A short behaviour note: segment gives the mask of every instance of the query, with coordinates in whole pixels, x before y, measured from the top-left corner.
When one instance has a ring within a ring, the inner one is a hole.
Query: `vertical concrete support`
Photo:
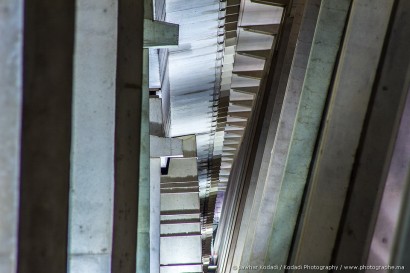
[[[297,251],[295,263],[305,265],[322,265],[329,264],[333,249],[341,216],[356,152],[358,145],[377,68],[378,63],[390,17],[393,1],[377,0],[354,1],[352,6],[340,59],[344,60],[339,65],[326,116],[326,122],[319,145],[319,150],[312,173],[311,184],[311,189],[308,195],[306,211]]]
[[[23,1],[9,0],[0,2],[0,34],[2,41],[0,45],[0,124],[0,212],[2,218],[0,222],[0,272],[9,273],[15,273],[17,266],[17,243],[18,207],[20,147],[19,142],[20,138],[21,118],[22,96],[22,68],[23,48],[22,44],[23,32]]]
[[[25,1],[24,12],[24,48],[23,99],[21,151],[19,231],[18,273],[41,272],[47,273],[66,272],[67,266],[67,245],[70,161],[72,101],[73,61],[75,11],[75,0],[58,0],[54,1],[41,0],[37,1]]]
[[[138,214],[138,192],[140,161],[141,129],[142,82],[143,54],[143,11],[144,3],[131,0],[118,0],[118,28],[116,90],[116,101],[115,152],[115,178],[114,223],[111,273],[136,273],[137,230]]]
[[[149,93],[148,84],[149,70],[148,66],[149,62],[148,58],[149,54],[148,49],[143,49],[143,80],[142,93],[141,116],[141,136],[140,159],[140,169],[138,205],[138,217],[137,252],[137,272],[145,273],[149,273],[150,267],[150,165],[150,138],[149,131],[150,127],[149,114]]]
[[[383,209],[392,210],[387,216],[389,220],[384,229],[392,228],[393,230],[380,238],[379,250],[388,246],[392,240],[392,235],[396,224],[394,220],[397,213],[398,208],[394,211],[394,203],[389,207],[380,207],[382,193],[388,191],[392,183],[397,187],[403,182],[405,174],[401,168],[407,164],[409,140],[403,142],[402,136],[408,126],[408,112],[403,112],[410,85],[410,37],[409,19],[407,15],[410,7],[408,1],[398,1],[391,19],[388,12],[394,1],[372,1],[366,9],[378,3],[380,10],[374,9],[368,15],[368,23],[374,33],[373,43],[370,37],[365,44],[371,43],[373,49],[384,36],[376,30],[381,29],[383,25],[376,26],[376,20],[379,25],[384,21],[391,24],[390,32],[385,43],[384,55],[379,64],[380,69],[375,82],[372,95],[360,144],[359,151],[355,164],[355,169],[350,178],[350,188],[341,225],[339,243],[336,247],[336,261],[348,264],[365,264],[367,260],[378,212],[384,214]],[[347,125],[350,130],[354,129],[364,104],[357,99],[350,99],[358,103],[353,104],[355,113],[355,122],[346,119]],[[356,89],[362,96],[366,96],[366,89],[363,87]],[[399,152],[393,154],[395,145],[403,147]],[[364,64],[368,71],[377,63]],[[338,154],[337,162],[340,162],[342,154]],[[371,35],[370,31],[365,30],[366,36]],[[338,184],[343,182],[339,174]],[[396,195],[396,201],[400,201],[400,195]],[[351,81],[353,77],[346,77]],[[335,197],[331,202],[335,204]],[[357,47],[357,38],[354,43]],[[387,189],[384,185],[388,182]],[[382,14],[386,18],[380,18]],[[376,19],[372,25],[372,19]],[[366,17],[361,14],[360,18]],[[398,163],[396,157],[400,158]],[[360,75],[357,71],[355,75]],[[350,88],[352,92],[355,88]],[[362,70],[359,66],[358,71]]]
[[[334,67],[350,4],[350,0],[323,0],[320,8],[318,22],[314,36],[300,101],[296,117],[296,123],[293,129],[290,147],[287,155],[283,177],[274,188],[281,189],[274,203],[274,217],[271,227],[271,234],[266,246],[267,252],[264,264],[285,264],[287,260],[292,237],[309,168],[327,94],[330,84]]]
[[[265,234],[270,232],[273,215],[269,210],[279,190],[275,186],[274,182],[278,180],[283,172],[284,166],[283,157],[285,157],[288,150],[292,131],[295,121],[296,113],[307,65],[320,5],[320,0],[308,0],[305,4],[303,18],[300,23],[300,31],[297,31],[297,39],[295,51],[292,61],[292,66],[287,83],[285,97],[280,111],[277,115],[276,121],[270,124],[274,127],[278,126],[276,130],[270,128],[268,138],[272,138],[272,144],[265,150],[262,162],[266,169],[265,175],[259,175],[254,198],[252,205],[252,212],[250,213],[249,226],[247,232],[244,252],[242,256],[242,265],[254,264],[255,265],[263,264],[266,253],[266,248],[261,247],[261,243],[266,245],[266,240],[263,239]],[[255,259],[251,261],[250,259],[251,253]],[[302,13],[298,15],[302,18]]]
[[[150,269],[149,273],[159,273],[160,267],[160,196],[161,198],[160,190],[161,162],[160,158],[151,158],[150,161]]]
[[[111,265],[112,233],[113,226],[114,164],[115,80],[117,45],[117,8],[116,1],[112,0],[97,1],[77,0],[75,51],[74,62],[73,126],[72,141],[72,155],[70,199],[69,244],[69,273],[81,273],[85,272],[98,273],[110,272]]]

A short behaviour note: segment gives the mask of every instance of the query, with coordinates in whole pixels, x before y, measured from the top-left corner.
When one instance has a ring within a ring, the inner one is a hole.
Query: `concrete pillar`
[[[355,155],[358,146],[376,71],[390,17],[393,1],[384,1],[364,0],[353,2],[340,58],[343,61],[339,64],[326,116],[326,121],[319,145],[319,150],[312,173],[311,184],[307,199],[306,215],[303,219],[303,225],[296,255],[295,264],[322,265],[329,264],[337,234],[339,221],[342,213]]]
[[[114,175],[115,179],[114,202],[114,220],[113,243],[111,272],[116,273],[136,273],[138,205],[138,190],[140,162],[141,128],[141,121],[143,58],[143,2],[138,2],[131,0],[119,0],[118,5],[118,29],[116,89],[115,152],[115,168]]]
[[[249,222],[247,231],[244,251],[242,255],[242,259],[240,263],[233,263],[244,265],[252,264],[256,265],[263,264],[263,260],[266,249],[261,248],[260,244],[263,240],[263,235],[269,232],[271,227],[269,223],[273,218],[273,214],[265,211],[272,205],[272,200],[278,190],[274,183],[283,171],[284,165],[283,157],[286,156],[289,146],[293,126],[295,122],[296,113],[305,74],[320,4],[320,0],[307,1],[301,8],[299,3],[297,10],[299,21],[295,19],[294,25],[296,29],[292,31],[296,46],[292,60],[292,64],[286,86],[281,86],[286,90],[284,96],[283,104],[279,108],[270,120],[268,135],[259,174],[254,192],[253,202],[250,203],[251,211],[249,216],[245,221]],[[260,252],[262,253],[254,260],[250,260],[251,254]]]
[[[296,122],[293,129],[289,150],[286,154],[286,163],[281,179],[275,181],[274,188],[278,189],[275,195],[275,199],[271,201],[268,214],[274,214],[273,221],[268,224],[271,228],[269,239],[262,242],[261,246],[266,252],[266,258],[262,264],[286,264],[302,196],[315,143],[318,132],[324,106],[342,36],[350,4],[350,0],[324,0],[321,5],[308,64],[296,117]],[[258,256],[251,256],[252,260]],[[261,217],[266,214],[261,213]]]
[[[69,273],[93,272],[98,273],[110,272],[112,243],[114,182],[114,140],[115,118],[115,79],[117,47],[117,6],[116,1],[110,0],[99,1],[77,0],[74,70],[73,119],[70,200],[69,243]]]
[[[2,41],[0,47],[0,116],[0,212],[2,219],[0,222],[0,272],[9,273],[15,273],[17,268],[17,245],[18,215],[19,187],[20,139],[22,96],[22,74],[23,70],[22,66],[23,50],[23,1],[9,0],[0,2],[0,34]]]
[[[385,21],[385,25],[389,24],[388,34],[384,43],[382,57],[378,63],[375,61],[366,65],[362,60],[363,68],[358,66],[359,71],[366,67],[368,71],[373,67],[377,72],[374,82],[371,87],[372,91],[369,106],[360,141],[359,152],[356,158],[354,171],[350,177],[349,192],[345,205],[339,233],[340,237],[335,248],[335,261],[347,264],[366,264],[379,210],[382,218],[389,219],[384,228],[386,232],[390,227],[392,231],[384,235],[378,234],[379,250],[386,249],[393,240],[394,228],[396,224],[394,220],[398,212],[398,205],[401,195],[400,184],[404,184],[406,171],[401,169],[408,163],[408,140],[399,139],[408,127],[409,116],[403,110],[409,90],[410,82],[410,54],[408,50],[410,43],[409,19],[406,15],[410,7],[408,1],[371,1],[373,6],[378,3],[379,11],[375,8],[366,16],[377,20],[378,25]],[[365,31],[369,37],[363,44],[371,43],[373,49],[384,38],[383,34],[376,31],[384,26],[376,27],[376,22],[368,22],[374,33],[373,43],[371,39],[371,32]],[[349,122],[346,128],[353,129],[359,117],[364,104],[357,99],[353,99],[356,103],[352,105],[355,115],[356,122]],[[383,192],[386,196],[395,195],[395,201],[388,206],[380,207]],[[366,88],[362,87],[357,89],[363,97],[366,93]],[[400,152],[394,152],[394,145],[401,147]],[[395,194],[391,192],[392,186],[398,190]],[[390,16],[391,6],[395,7],[393,12]],[[353,39],[356,47],[358,40]],[[337,160],[339,163],[342,158],[338,156]],[[388,257],[384,257],[385,261],[388,264]],[[369,10],[370,5],[362,9]],[[346,77],[351,81],[353,77]],[[360,18],[365,16],[362,12]],[[370,82],[372,77],[368,77]],[[339,184],[343,181],[339,179]],[[353,61],[357,62],[357,58]]]
[[[141,127],[140,131],[141,135],[140,142],[140,160],[139,169],[140,175],[139,179],[138,202],[138,216],[137,239],[137,249],[136,272],[149,273],[150,269],[150,202],[150,135],[149,98],[149,50],[144,48],[143,53],[143,61],[142,70],[143,68],[141,114]],[[152,1],[146,0],[144,2],[144,46],[145,48],[148,33],[156,32],[154,28],[147,31],[148,26],[152,19],[153,15]]]
[[[150,181],[150,126],[150,117],[149,78],[149,48],[158,47],[166,47],[177,44],[179,39],[179,29],[178,25],[163,22],[153,21],[153,8],[151,0],[144,0],[144,25],[143,44],[144,48],[143,53],[143,74],[142,93],[141,116],[140,163],[139,167],[140,171],[138,205],[137,258],[137,272],[150,272],[151,263],[150,255],[151,251],[150,244],[150,225],[152,224],[150,210],[151,201],[150,200],[150,194],[151,190]]]
[[[149,53],[148,49],[143,49],[143,78],[142,93],[141,116],[141,127],[140,166],[139,164],[140,171],[138,201],[138,223],[137,246],[137,272],[145,273],[149,273],[150,267],[150,165],[150,135],[149,131],[150,127],[149,114],[149,76],[148,59]]]
[[[66,272],[67,266],[67,245],[70,161],[72,101],[73,63],[75,8],[75,1],[58,0],[54,1],[41,0],[37,1],[25,1],[24,10],[24,45],[23,102],[21,138],[20,204],[19,209],[19,236],[18,273],[41,272],[47,273]],[[18,50],[11,56],[18,56]]]

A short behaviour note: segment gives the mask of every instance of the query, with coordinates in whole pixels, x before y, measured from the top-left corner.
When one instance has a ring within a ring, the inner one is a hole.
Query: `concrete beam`
[[[137,249],[137,272],[145,273],[149,273],[150,267],[150,200],[150,135],[149,128],[150,130],[149,111],[149,49],[143,49],[143,73],[142,96],[141,110],[140,153],[138,200]]]
[[[311,189],[308,194],[306,211],[302,223],[301,238],[298,243],[295,263],[305,265],[330,264],[339,224],[345,203],[346,194],[351,177],[356,151],[358,147],[378,64],[390,18],[391,9],[394,1],[376,0],[365,0],[361,1],[353,1],[348,24],[340,58],[344,61],[339,64],[328,107],[325,124],[319,145],[319,151],[312,170]],[[376,131],[380,130],[380,119],[376,120],[377,127]],[[363,263],[351,263],[346,261],[346,264],[358,265]],[[377,175],[369,184],[374,185]],[[370,169],[365,168],[366,176]],[[353,249],[349,248],[348,252],[352,253]],[[375,145],[380,146],[381,141]]]
[[[192,235],[190,236],[173,236],[161,237],[161,251],[160,255],[161,263],[161,267],[164,265],[178,265],[201,264],[202,260],[202,244],[201,235]]]
[[[289,4],[290,0],[251,0],[251,2],[262,4],[276,6],[285,6]]]
[[[141,129],[142,81],[143,55],[143,12],[142,3],[138,3],[132,0],[118,0],[118,29],[116,89],[116,117],[115,140],[115,179],[113,249],[111,273],[136,273],[136,252],[138,213],[138,188],[140,161]]]
[[[149,19],[144,19],[144,48],[168,48],[174,46],[178,46],[179,42],[179,25],[160,21],[156,21]]]
[[[162,99],[158,98],[149,98],[149,108],[150,128],[150,134],[156,136],[160,136],[158,137],[164,136],[163,120],[162,105]]]
[[[254,79],[258,79],[258,80],[262,79],[263,75],[264,75],[264,71],[262,70],[256,70],[254,71],[233,71],[232,73],[240,77],[242,77]]]
[[[320,9],[312,46],[296,118],[296,122],[293,129],[289,150],[286,157],[286,163],[283,174],[274,187],[280,189],[275,195],[269,194],[274,199],[270,209],[274,216],[270,224],[271,230],[270,238],[264,246],[267,252],[264,264],[285,264],[287,259],[303,192],[314,147],[317,136],[326,98],[342,37],[351,0],[323,0]],[[259,254],[250,257],[258,258]]]
[[[244,178],[244,192],[241,198],[239,210],[243,211],[238,218],[237,227],[233,232],[234,249],[232,250],[232,265],[245,264],[264,264],[264,259],[266,252],[261,255],[257,255],[253,261],[249,259],[250,253],[259,251],[263,253],[264,249],[259,249],[260,243],[263,239],[259,236],[252,237],[255,228],[264,222],[262,216],[258,219],[258,209],[257,204],[261,202],[261,194],[257,195],[260,191],[256,191],[257,187],[262,185],[266,176],[267,168],[272,151],[272,147],[275,139],[275,135],[283,99],[290,75],[292,62],[302,19],[305,1],[294,1],[290,11],[295,17],[285,15],[282,20],[283,24],[278,50],[277,59],[274,57],[272,66],[276,68],[270,72],[267,85],[264,89],[263,98],[265,108],[259,115],[258,121],[261,125],[260,131],[250,138],[257,136],[258,140],[257,145],[254,149],[256,152],[254,158],[250,159],[253,163],[247,163],[253,167],[249,167],[248,174]],[[264,214],[269,219],[269,214]],[[264,234],[269,233],[269,230]]]
[[[188,158],[197,157],[197,147],[196,136],[194,135],[189,135],[180,137],[177,138],[182,140],[183,156],[183,157]]]
[[[22,79],[23,67],[22,63],[23,55],[23,1],[7,0],[0,3],[0,30],[2,38],[0,49],[0,70],[0,113],[0,212],[2,216],[0,227],[0,272],[9,273],[17,273],[18,223],[20,156],[20,138],[22,99],[23,92],[22,87]]]
[[[259,86],[254,86],[250,87],[232,87],[232,90],[243,93],[248,94],[257,94],[260,88]]]
[[[240,100],[236,101],[231,101],[231,105],[244,107],[250,109],[252,108],[254,101],[252,100]]]
[[[227,116],[240,118],[247,119],[250,117],[251,113],[250,111],[242,111],[240,112],[229,112]]]
[[[73,67],[75,11],[75,0],[57,0],[51,2],[47,0],[24,1],[24,42],[23,57],[24,73],[19,74],[16,80],[23,78],[23,100],[21,136],[20,198],[19,214],[18,273],[38,272],[51,273],[67,271],[67,246],[71,135]],[[19,56],[19,48],[6,58],[13,64],[13,59]],[[2,40],[7,41],[8,37],[2,34]],[[12,8],[12,6],[4,6],[2,1],[2,8]],[[19,10],[14,19],[19,20]],[[14,36],[14,41],[18,41],[18,36]],[[0,17],[2,22],[6,17]]]
[[[198,192],[181,192],[177,191],[176,193],[161,193],[161,214],[170,214],[167,212],[182,211],[195,211],[199,212],[200,207],[199,203],[199,199]]]
[[[197,162],[197,158],[169,158],[170,161],[168,170],[168,174],[161,177],[161,182],[174,182],[193,181],[197,181],[198,179]]]
[[[182,139],[174,138],[164,138],[150,135],[150,157],[162,157],[183,156],[183,141]]]
[[[405,163],[406,149],[399,151],[402,160],[397,166],[392,165],[392,156],[394,144],[403,145],[397,141],[400,123],[408,119],[408,115],[404,115],[403,109],[408,95],[410,83],[410,55],[406,48],[410,46],[409,18],[405,15],[410,7],[408,2],[400,1],[376,1],[371,5],[379,5],[373,9],[372,15],[367,15],[371,24],[370,18],[379,17],[378,23],[374,23],[374,37],[370,36],[368,41],[373,43],[372,47],[376,47],[379,41],[386,37],[382,54],[383,57],[380,62],[373,61],[366,67],[369,71],[372,64],[377,71],[372,89],[368,112],[365,118],[364,127],[360,141],[360,153],[355,162],[355,171],[350,178],[350,189],[349,202],[345,205],[343,213],[344,220],[341,224],[339,243],[335,248],[335,261],[345,261],[351,264],[361,264],[367,261],[377,213],[380,207],[382,189],[386,190],[385,185],[389,171],[394,176],[397,184],[400,177],[400,172],[394,170]],[[391,27],[386,36],[375,31],[381,27],[381,31],[389,26]],[[395,226],[393,212],[389,216],[389,226]],[[356,90],[366,96],[366,89],[362,87]],[[391,6],[394,6],[395,14],[390,14]],[[356,120],[361,112],[356,110],[355,114]],[[381,237],[382,243],[379,249],[386,245]],[[359,109],[359,101],[353,105]],[[365,11],[372,6],[362,7]],[[358,14],[361,6],[356,6]],[[403,125],[402,130],[409,126]],[[357,47],[357,40],[353,42]],[[401,180],[405,179],[402,173]],[[373,77],[368,77],[371,82]]]
[[[112,0],[96,1],[92,2],[80,0],[77,3],[74,65],[73,123],[71,158],[70,208],[68,257],[69,261],[68,272],[73,273],[89,272],[93,273],[109,273],[111,266],[112,235],[113,223],[112,217],[114,190],[114,164],[115,94],[115,81],[117,42],[117,9],[116,2]]]
[[[240,55],[251,57],[259,59],[265,60],[270,57],[271,52],[270,48],[269,50],[261,50],[243,51],[238,51],[237,53]]]
[[[261,34],[272,35],[277,35],[279,31],[280,25],[281,24],[272,24],[268,25],[261,25],[241,26],[241,28],[245,31],[253,32]]]

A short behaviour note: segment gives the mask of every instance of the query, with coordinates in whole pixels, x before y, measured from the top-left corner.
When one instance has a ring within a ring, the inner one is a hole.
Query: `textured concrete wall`
[[[8,273],[12,273],[16,272],[17,264],[17,237],[18,213],[20,145],[19,146],[21,122],[22,92],[22,57],[23,19],[23,1],[9,0],[0,2],[0,36],[2,40],[0,44],[0,141],[0,214],[2,218],[0,221],[0,272]]]
[[[141,117],[143,60],[143,4],[132,0],[118,0],[118,45],[116,84],[116,100],[115,159],[114,222],[112,265],[111,269],[113,273],[136,273],[136,253],[138,210],[138,189],[140,158]]]
[[[389,20],[393,1],[384,1],[365,0],[353,2],[340,58],[342,60],[339,64],[328,107],[325,124],[319,145],[319,150],[312,173],[311,184],[312,189],[308,194],[307,207],[300,239],[296,262],[298,264],[329,264],[337,234],[338,226],[342,212],[355,155],[359,142],[370,96]]]
[[[72,104],[73,62],[74,46],[75,0],[58,0],[54,1],[40,0],[38,1],[25,1],[24,12],[24,55],[22,127],[21,150],[19,238],[18,271],[22,273],[42,272],[47,273],[65,272],[67,267],[67,246],[70,160]]]
[[[69,273],[91,272],[100,273],[109,272],[111,265],[112,235],[113,223],[112,216],[113,212],[114,178],[114,140],[115,118],[115,82],[117,46],[117,3],[112,0],[96,1],[78,0],[76,12],[76,28],[74,66],[73,123],[72,144],[72,155],[70,199],[69,248]]]
[[[287,57],[292,59],[292,67],[289,73],[289,77],[284,88],[286,91],[283,102],[279,108],[280,113],[274,113],[275,117],[271,117],[270,128],[268,134],[268,140],[265,147],[263,160],[261,164],[265,169],[265,171],[261,171],[258,177],[254,200],[251,205],[252,211],[248,219],[249,223],[245,245],[250,247],[245,247],[241,263],[242,265],[251,264],[257,265],[263,264],[263,260],[266,254],[266,240],[264,240],[265,233],[269,233],[271,223],[274,215],[270,210],[274,208],[272,204],[277,196],[278,189],[275,187],[275,183],[282,174],[284,167],[284,162],[283,158],[288,150],[293,126],[295,121],[295,118],[309,55],[320,4],[320,1],[308,1],[303,5],[300,3],[294,6],[294,10],[297,12],[291,36],[291,42],[295,44],[295,48],[294,55]],[[254,258],[251,260],[251,254]]]
[[[385,19],[379,18],[378,24],[388,21],[390,28],[386,37],[380,62],[375,64],[379,66],[374,81],[372,93],[360,143],[358,155],[356,159],[355,168],[350,179],[348,202],[345,206],[344,217],[341,224],[339,244],[335,248],[337,249],[335,262],[340,262],[348,264],[362,264],[368,262],[368,255],[378,211],[383,215],[385,209],[393,211],[389,215],[390,223],[385,225],[386,231],[391,228],[393,230],[396,224],[394,220],[399,208],[393,204],[400,202],[400,197],[389,207],[380,208],[380,203],[383,191],[388,195],[394,192],[387,192],[405,181],[405,170],[400,170],[400,166],[404,167],[408,162],[406,148],[400,150],[400,163],[396,164],[398,155],[392,158],[394,144],[401,146],[405,144],[397,139],[400,121],[404,122],[408,117],[403,110],[410,83],[410,76],[409,72],[410,58],[408,50],[410,43],[409,19],[407,15],[410,7],[408,1],[381,1],[378,7],[380,11],[374,7],[373,12],[368,14],[369,20],[368,24],[374,29],[375,24],[369,19],[375,16],[385,15]],[[381,235],[379,249],[387,248],[393,239],[394,233],[392,230],[391,234]],[[375,47],[383,35],[378,33],[371,44]],[[388,12],[390,7],[385,5],[393,5],[395,14],[389,16]],[[366,88],[359,88],[360,93],[365,93]],[[402,132],[407,126],[400,128]],[[368,68],[373,63],[369,62]],[[384,188],[387,181],[388,187]],[[374,1],[373,5],[380,1]],[[350,123],[350,129],[354,123]],[[361,111],[357,111],[357,116]]]
[[[321,5],[309,60],[297,113],[295,125],[293,129],[290,147],[286,157],[286,164],[283,176],[275,186],[280,190],[274,203],[274,217],[271,227],[271,233],[268,242],[267,253],[264,264],[285,264],[287,259],[303,192],[305,185],[316,139],[329,87],[331,82],[333,69],[335,65],[337,53],[339,48],[350,4],[349,0],[342,1],[338,0],[324,0]]]

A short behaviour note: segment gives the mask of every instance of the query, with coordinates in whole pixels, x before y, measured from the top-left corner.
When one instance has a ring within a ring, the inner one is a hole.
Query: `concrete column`
[[[115,79],[117,47],[117,14],[118,8],[115,0],[94,1],[77,0],[76,29],[74,67],[73,123],[72,144],[70,202],[69,247],[69,273],[99,273],[110,272],[112,243],[114,182],[114,145],[115,113]]]
[[[391,9],[394,1],[374,0],[353,1],[340,59],[344,60],[339,64],[326,116],[326,121],[319,145],[319,150],[312,173],[311,183],[307,201],[306,213],[304,219],[296,256],[295,263],[305,265],[325,265],[329,264],[337,234],[339,221],[342,213],[355,155],[357,149],[378,63],[390,17]]]
[[[251,264],[258,265],[263,264],[264,254],[266,253],[266,249],[261,248],[260,244],[263,240],[263,234],[269,233],[270,229],[270,224],[273,218],[273,214],[266,212],[271,205],[275,196],[278,191],[274,183],[280,176],[284,168],[284,163],[283,158],[286,154],[288,150],[293,126],[295,122],[296,113],[305,74],[320,4],[320,0],[310,0],[305,3],[302,10],[299,5],[298,12],[299,21],[294,22],[296,30],[293,31],[296,40],[295,45],[296,46],[292,60],[292,65],[287,82],[283,103],[279,108],[281,112],[274,114],[270,121],[270,127],[268,133],[268,138],[260,168],[264,168],[259,174],[249,217],[247,220],[249,222],[246,237],[245,247],[240,265],[247,265]],[[250,260],[251,255],[259,256],[253,260]],[[260,250],[261,256],[257,254]],[[237,265],[240,263],[233,263]]]
[[[138,205],[138,196],[140,165],[141,125],[141,121],[143,58],[143,2],[138,2],[131,0],[118,0],[118,31],[116,89],[115,152],[114,228],[113,236],[112,264],[111,269],[112,273],[136,273]]]
[[[150,165],[150,138],[149,131],[150,127],[149,114],[149,76],[148,59],[149,53],[148,49],[143,49],[143,78],[142,93],[141,116],[141,128],[140,165],[140,169],[138,205],[138,223],[137,246],[137,272],[145,273],[149,273],[150,267]]]
[[[378,234],[379,250],[386,249],[393,240],[394,228],[396,224],[394,220],[397,215],[401,189],[399,185],[404,183],[406,170],[401,170],[408,162],[408,139],[403,141],[402,136],[408,126],[409,116],[403,110],[408,94],[410,82],[410,54],[407,49],[410,45],[410,33],[408,13],[410,6],[408,1],[380,1],[379,5],[380,11],[375,9],[367,16],[377,20],[379,25],[384,21],[390,24],[389,33],[386,37],[382,57],[379,63],[375,62],[362,65],[370,70],[373,64],[375,70],[379,66],[372,88],[373,92],[370,99],[369,107],[360,141],[359,152],[356,159],[354,171],[350,178],[349,192],[343,214],[338,243],[335,247],[335,262],[339,261],[345,264],[366,264],[379,210],[382,218],[389,219],[384,228],[387,231],[391,228],[391,232],[382,232],[386,235]],[[386,196],[395,195],[395,201],[388,206],[379,207],[384,192]],[[365,43],[371,42],[373,48],[385,36],[377,32],[372,43],[369,38]],[[362,109],[364,103],[356,100],[355,117],[357,121],[360,113],[357,109]],[[389,16],[387,4],[396,6],[394,12]],[[370,21],[371,28],[374,32],[380,28]],[[362,87],[357,89],[361,94],[366,95],[366,89]],[[401,147],[400,152],[394,153],[394,145]],[[355,123],[349,121],[348,128],[353,130]],[[399,189],[397,193],[392,192],[392,186]],[[384,15],[385,18],[378,18],[378,14]],[[378,3],[379,1],[372,1],[372,5]],[[365,31],[369,36],[372,32]],[[342,159],[339,155],[338,162]],[[354,39],[355,45],[358,39]],[[385,257],[386,263],[389,257]],[[372,6],[368,5],[365,10]],[[347,77],[351,81],[352,77]]]
[[[18,195],[19,189],[20,136],[21,120],[22,96],[22,74],[23,70],[22,66],[23,50],[23,1],[9,0],[0,2],[0,34],[2,41],[0,47],[0,126],[0,212],[2,219],[0,222],[0,272],[9,273],[15,273],[17,268],[17,257],[18,203],[19,199]]]
[[[321,5],[308,64],[296,117],[296,122],[293,128],[289,150],[286,154],[286,161],[283,174],[273,187],[278,189],[275,200],[271,200],[269,212],[263,212],[275,215],[270,225],[271,229],[269,239],[261,242],[261,246],[266,252],[266,258],[262,264],[271,265],[286,264],[302,196],[317,135],[327,94],[331,81],[334,67],[350,4],[350,0],[324,0]],[[261,217],[266,214],[260,213]],[[252,259],[257,257],[251,255]]]
[[[19,237],[18,272],[23,273],[42,272],[47,273],[66,272],[67,266],[67,245],[69,192],[72,101],[73,61],[75,10],[75,0],[58,0],[54,1],[44,0],[25,1],[24,10],[24,45],[23,104],[21,138],[20,203],[19,212]],[[18,49],[15,54],[10,56],[18,56]]]

